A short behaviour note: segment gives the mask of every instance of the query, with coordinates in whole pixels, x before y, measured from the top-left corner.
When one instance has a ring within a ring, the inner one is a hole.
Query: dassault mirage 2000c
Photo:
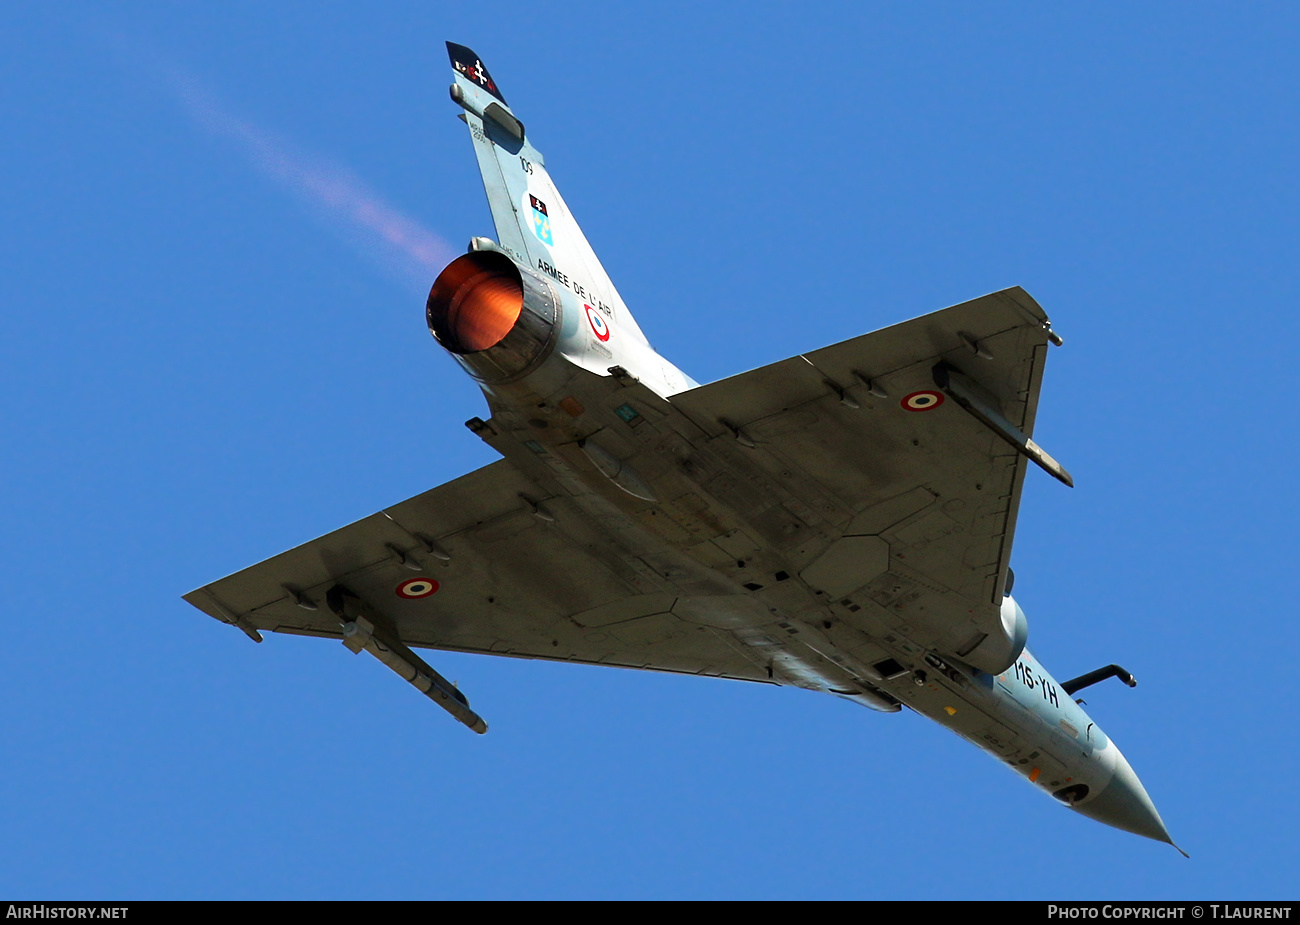
[[[1012,598],[1011,545],[1021,491],[1030,461],[1069,486],[1070,474],[1031,439],[1048,345],[1061,343],[1040,306],[1019,287],[1005,290],[710,384],[699,385],[650,347],[548,175],[543,158],[478,55],[448,42],[454,78],[450,91],[471,136],[496,229],[496,241],[480,236],[435,279],[426,306],[431,334],[481,386],[492,415],[467,426],[505,459],[186,595],[195,607],[261,641],[261,630],[341,639],[351,651],[371,653],[473,731],[488,728],[462,693],[412,650],[420,648],[557,660],[744,680],[829,692],[886,714],[908,707],[966,738],[1072,809],[1103,823],[1173,844],[1154,806],[1123,755],[1072,697],[1079,689],[1112,675],[1136,683],[1115,665],[1060,684],[1029,654],[1025,614]]]

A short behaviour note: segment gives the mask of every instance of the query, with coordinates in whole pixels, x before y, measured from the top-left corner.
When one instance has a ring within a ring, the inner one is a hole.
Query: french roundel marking
[[[440,584],[435,580],[424,578],[415,578],[403,582],[397,586],[396,591],[397,595],[405,599],[418,599],[430,596],[439,590]]]
[[[584,305],[585,310],[594,333],[599,340],[604,342],[609,340],[611,332],[608,324],[602,315],[590,305]]]
[[[945,399],[941,392],[925,390],[912,393],[904,397],[901,402],[901,407],[905,410],[916,412],[932,410],[942,404]]]

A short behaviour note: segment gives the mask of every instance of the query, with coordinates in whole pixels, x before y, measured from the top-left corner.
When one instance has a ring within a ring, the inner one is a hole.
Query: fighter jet
[[[482,388],[490,414],[466,425],[504,459],[188,594],[186,601],[261,642],[261,630],[338,639],[354,653],[369,652],[476,733],[488,728],[463,694],[414,652],[421,648],[673,672],[825,691],[885,714],[909,709],[951,729],[1075,812],[1151,839],[1174,844],[1148,795],[1121,752],[1075,701],[1077,691],[1112,675],[1133,686],[1133,676],[1114,665],[1061,684],[1029,653],[1026,615],[1012,597],[1011,545],[1023,483],[1030,463],[1069,486],[1071,475],[1032,438],[1048,346],[1062,344],[1041,307],[1020,287],[1005,290],[703,386],[656,352],[625,305],[546,170],[545,160],[481,59],[467,47],[447,43],[454,78],[449,91],[468,129],[495,225],[496,238],[479,237],[433,281],[426,318],[434,338]]]

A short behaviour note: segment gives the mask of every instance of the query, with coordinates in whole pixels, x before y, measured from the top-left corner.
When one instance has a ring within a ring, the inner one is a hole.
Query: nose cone
[[[1113,758],[1114,766],[1112,779],[1096,797],[1072,808],[1076,811],[1105,824],[1176,847],[1147,792],[1121,752],[1116,747]]]

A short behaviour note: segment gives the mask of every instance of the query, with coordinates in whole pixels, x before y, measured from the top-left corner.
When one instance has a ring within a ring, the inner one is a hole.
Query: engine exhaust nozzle
[[[558,335],[560,303],[549,281],[497,251],[479,249],[457,258],[441,272],[431,288],[426,308],[427,323],[434,337],[479,381],[495,383],[513,381],[535,370],[551,353]]]

